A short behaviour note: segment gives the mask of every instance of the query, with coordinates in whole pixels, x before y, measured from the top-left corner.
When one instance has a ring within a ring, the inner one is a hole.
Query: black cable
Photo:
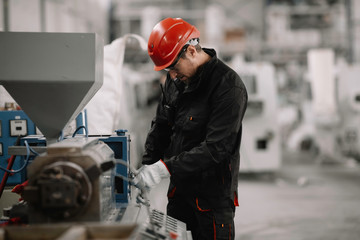
[[[87,139],[88,135],[88,131],[86,127],[84,126],[79,126],[74,132],[72,136],[72,137],[76,137],[75,136],[80,129],[84,128],[85,130],[85,135]]]

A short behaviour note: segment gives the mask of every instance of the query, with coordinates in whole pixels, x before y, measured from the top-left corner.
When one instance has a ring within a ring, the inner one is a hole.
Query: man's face
[[[173,79],[177,78],[178,79],[183,82],[188,83],[190,80],[195,74],[197,70],[197,66],[195,63],[195,56],[190,49],[190,45],[189,48],[183,53],[186,57],[180,57],[176,64],[170,69],[169,70],[170,77]]]

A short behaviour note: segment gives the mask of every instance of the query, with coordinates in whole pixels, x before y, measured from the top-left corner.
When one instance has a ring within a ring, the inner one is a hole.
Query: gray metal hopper
[[[103,84],[103,42],[95,33],[36,33],[14,32],[0,32],[0,82],[45,136],[48,143],[55,142],[66,125],[76,117]]]

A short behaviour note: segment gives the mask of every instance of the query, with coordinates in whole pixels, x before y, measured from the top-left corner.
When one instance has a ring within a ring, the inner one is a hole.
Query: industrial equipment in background
[[[341,152],[344,157],[352,158],[360,163],[360,124],[359,126],[360,118],[360,81],[357,79],[360,74],[360,64],[354,64],[350,65],[346,64],[339,64],[337,77],[338,81],[338,92],[339,116],[341,116],[341,123],[337,137],[338,142],[340,146]]]
[[[350,158],[360,161],[360,143],[359,138],[360,130],[358,122],[359,121],[360,99],[360,85],[357,77],[360,72],[359,66],[354,64],[349,65],[344,61],[338,60],[337,63],[333,49],[314,49],[309,51],[308,55],[309,75],[309,79],[311,83],[312,99],[312,109],[315,128],[314,139],[314,143],[318,149],[318,157],[320,161],[341,162],[345,159]]]
[[[340,122],[340,117],[338,114],[338,106],[336,102],[335,62],[335,54],[333,50],[329,49],[313,49],[308,52],[308,64],[309,78],[311,85],[312,104],[311,105],[315,129],[314,139],[320,153],[320,157],[324,160],[335,160],[339,161],[341,157],[339,149],[338,150],[335,135]]]
[[[343,58],[336,58],[333,50],[328,48],[323,48],[319,49],[313,49],[308,52],[308,72],[306,76],[309,86],[307,96],[302,102],[300,108],[302,118],[298,125],[289,136],[285,146],[292,151],[312,151],[314,155],[314,160],[320,163],[344,163],[350,159],[360,162],[360,129],[359,125],[360,95],[360,84],[357,77],[360,73],[360,68],[358,64],[348,64]]]
[[[280,169],[282,156],[281,151],[281,136],[277,116],[278,111],[277,94],[277,88],[275,78],[275,69],[270,63],[262,62],[246,62],[242,60],[241,56],[235,56],[230,63],[232,67],[239,75],[245,83],[248,93],[248,104],[246,113],[243,120],[243,133],[242,142],[240,150],[241,157],[240,172],[272,172]]]
[[[2,160],[12,156],[21,156],[21,162],[15,157],[15,165],[8,169],[2,164],[1,170],[13,175],[20,174],[11,182],[7,182],[7,188],[12,188],[15,183],[20,183],[20,193],[23,200],[5,209],[2,224],[12,225],[14,218],[27,226],[6,226],[0,230],[0,237],[12,236],[12,239],[28,239],[30,233],[36,234],[48,232],[49,239],[72,239],[85,238],[89,235],[101,235],[103,239],[127,238],[132,239],[191,239],[191,235],[186,230],[185,224],[150,207],[146,191],[137,189],[130,185],[136,170],[130,166],[130,136],[126,130],[116,130],[112,135],[88,135],[86,120],[70,135],[64,134],[64,130],[86,105],[102,85],[103,75],[103,45],[97,34],[87,33],[44,33],[2,32],[0,36],[0,49],[2,53],[0,57],[0,82],[16,101],[24,112],[3,111],[1,124]],[[106,237],[101,229],[109,232]]]

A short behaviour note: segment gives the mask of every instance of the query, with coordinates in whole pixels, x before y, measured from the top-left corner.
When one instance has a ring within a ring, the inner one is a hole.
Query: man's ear
[[[197,52],[195,46],[191,45],[189,45],[187,49],[188,53],[189,51],[190,56],[195,56],[195,55]]]

